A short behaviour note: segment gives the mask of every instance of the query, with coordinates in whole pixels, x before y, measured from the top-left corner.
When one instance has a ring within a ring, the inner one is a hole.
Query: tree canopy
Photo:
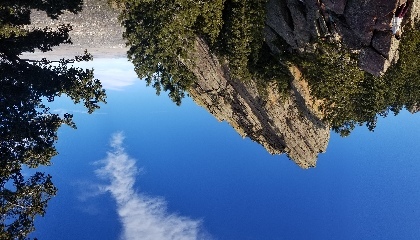
[[[398,62],[391,66],[384,76],[376,77],[363,71],[358,68],[357,56],[348,49],[338,43],[330,42],[320,42],[315,53],[306,54],[298,56],[290,57],[291,61],[298,65],[304,71],[304,78],[308,80],[312,95],[323,100],[322,109],[324,113],[324,120],[330,124],[333,130],[339,133],[343,136],[347,136],[358,125],[366,125],[371,132],[375,129],[378,117],[386,117],[390,112],[396,115],[404,108],[414,113],[418,107],[420,100],[420,71],[418,67],[420,62],[420,57],[418,53],[420,49],[420,31],[418,27],[404,31],[400,45],[399,52],[400,56]]]
[[[38,215],[44,215],[49,200],[55,195],[57,190],[51,180],[51,176],[40,171],[29,177],[25,177],[21,172],[23,167],[35,168],[41,165],[50,165],[51,158],[58,154],[54,145],[58,138],[57,133],[58,128],[64,124],[76,128],[71,115],[67,113],[61,116],[50,112],[47,102],[52,102],[57,97],[64,95],[70,97],[74,103],[83,103],[89,114],[99,108],[99,103],[105,102],[105,92],[99,80],[93,78],[93,70],[74,67],[69,63],[92,60],[92,56],[86,52],[82,55],[69,59],[62,59],[58,61],[21,59],[21,54],[25,52],[32,52],[36,50],[44,52],[51,51],[54,46],[72,43],[69,34],[71,25],[63,25],[55,29],[48,28],[40,29],[26,29],[22,26],[30,23],[30,14],[33,9],[45,11],[49,17],[54,19],[65,10],[75,13],[81,9],[82,1],[9,0],[0,2],[0,137],[0,204],[1,220],[0,239],[23,239],[34,230],[34,218]]]
[[[205,39],[222,64],[226,63],[229,69],[230,77],[245,81],[256,81],[259,88],[263,90],[274,80],[281,91],[287,93],[291,76],[286,66],[291,64],[301,68],[304,77],[309,83],[311,93],[315,98],[323,100],[321,107],[324,114],[324,120],[337,132],[344,136],[349,135],[355,126],[365,124],[369,130],[374,130],[378,116],[386,116],[389,112],[398,113],[404,106],[412,111],[418,108],[419,97],[417,80],[419,75],[417,68],[419,44],[420,39],[417,28],[405,32],[401,44],[401,54],[400,61],[387,71],[385,76],[375,77],[359,69],[357,55],[339,42],[318,40],[314,44],[314,52],[301,52],[290,51],[290,47],[278,36],[280,55],[274,56],[264,41],[263,30],[265,23],[266,0],[250,0],[246,1],[232,0],[202,1],[176,0],[167,1],[159,0],[154,1],[140,0],[115,0],[122,10],[121,20],[125,30],[124,36],[130,49],[128,53],[130,59],[134,64],[138,76],[145,79],[148,85],[153,85],[158,95],[162,90],[168,91],[171,99],[179,105],[186,91],[196,79],[184,62],[192,63],[189,52],[194,50],[194,42],[197,37]]]
[[[38,172],[26,179],[25,178],[20,171],[14,171],[13,173],[0,177],[0,197],[1,201],[0,210],[0,239],[25,239],[28,234],[35,230],[34,224],[34,220],[37,215],[44,216],[48,202],[52,197],[56,195],[57,189],[53,184],[51,180],[51,176],[40,172]],[[11,185],[13,187],[6,187],[6,184]]]
[[[198,36],[205,39],[210,46],[212,51],[222,59],[228,62],[231,77],[244,80],[248,80],[256,76],[269,78],[284,77],[284,71],[276,74],[261,74],[260,64],[274,66],[276,62],[269,54],[261,61],[263,42],[262,30],[265,22],[265,0],[240,1],[236,0],[199,1],[179,0],[165,1],[127,0],[122,0],[117,2],[122,6],[121,22],[125,28],[124,37],[129,47],[128,56],[135,66],[135,70],[140,79],[145,79],[148,85],[153,85],[158,95],[162,90],[168,91],[171,99],[179,105],[184,93],[195,80],[195,77],[185,65],[186,61],[192,63],[189,52],[194,51],[194,42]]]

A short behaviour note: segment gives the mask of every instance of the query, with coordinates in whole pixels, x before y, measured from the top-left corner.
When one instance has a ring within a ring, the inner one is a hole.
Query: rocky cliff
[[[348,47],[359,53],[359,64],[362,69],[374,75],[381,75],[385,72],[392,62],[398,60],[398,49],[399,41],[391,33],[391,23],[394,13],[398,6],[406,2],[406,0],[313,0],[269,0],[267,7],[267,25],[265,29],[266,40],[270,45],[273,51],[279,51],[274,44],[279,37],[284,39],[291,47],[300,51],[310,51],[312,42],[320,37],[325,37],[329,36],[344,43]],[[420,1],[414,0],[403,22],[403,32],[406,25],[413,26],[415,20],[419,19],[420,7]]]
[[[274,87],[267,89],[267,96],[262,97],[253,83],[246,83],[230,78],[227,65],[221,62],[212,54],[204,41],[197,38],[195,49],[191,54],[190,62],[184,61],[197,77],[198,81],[189,89],[189,93],[197,103],[205,108],[219,120],[228,122],[242,137],[248,137],[264,146],[272,154],[285,153],[301,167],[306,168],[315,166],[318,153],[325,151],[329,140],[329,127],[320,121],[321,113],[317,111],[317,102],[310,98],[306,82],[301,78],[298,69],[291,68],[291,75],[295,78],[291,83],[290,97],[284,101]],[[406,0],[322,0],[323,8],[317,0],[269,0],[267,7],[267,18],[264,33],[265,40],[274,53],[281,51],[276,44],[281,37],[291,48],[300,52],[313,50],[313,42],[317,39],[335,38],[360,55],[360,67],[375,75],[383,74],[392,62],[398,60],[398,49],[399,41],[393,37],[389,29],[393,13],[398,6]],[[75,45],[66,49],[66,55],[87,48],[95,54],[95,48],[98,55],[106,55],[113,48],[120,54],[126,50],[121,36],[122,30],[117,21],[117,14],[104,5],[104,0],[87,0],[85,4],[85,10],[77,16],[66,15],[61,17],[62,22],[73,23],[75,31],[71,34]],[[415,0],[404,22],[404,26],[413,25],[415,19],[419,18],[419,1]],[[34,26],[51,26],[51,22],[39,14],[34,14],[33,19]]]
[[[329,140],[329,128],[319,120],[317,112],[313,106],[314,102],[309,96],[309,92],[307,86],[303,80],[293,80],[290,99],[283,100],[274,86],[267,89],[268,93],[265,99],[261,97],[254,83],[247,83],[229,78],[228,67],[219,62],[217,58],[211,54],[208,47],[204,41],[199,38],[196,42],[196,50],[192,59],[197,59],[192,63],[186,63],[191,68],[198,79],[189,91],[194,101],[205,108],[220,121],[227,121],[242,137],[248,137],[264,146],[272,154],[278,154],[285,153],[302,168],[315,167],[318,153],[325,151]],[[299,74],[295,68],[294,74]]]

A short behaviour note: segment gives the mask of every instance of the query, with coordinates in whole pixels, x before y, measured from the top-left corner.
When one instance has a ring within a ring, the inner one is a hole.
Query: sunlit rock
[[[298,70],[294,71],[295,78],[292,82],[291,95],[284,100],[274,86],[267,89],[267,95],[263,97],[258,91],[255,83],[237,80],[230,78],[227,66],[221,64],[217,58],[211,54],[205,42],[200,39],[196,43],[195,61],[192,66],[189,62],[192,70],[198,79],[189,91],[194,101],[206,109],[220,121],[227,121],[242,137],[248,137],[262,145],[272,154],[278,154],[285,153],[302,168],[315,167],[318,153],[325,152],[329,139],[329,127],[319,120],[320,111],[316,111],[315,101],[310,98],[308,87],[304,80],[300,78]]]

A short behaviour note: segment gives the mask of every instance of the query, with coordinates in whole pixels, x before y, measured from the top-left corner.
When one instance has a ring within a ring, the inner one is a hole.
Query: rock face
[[[256,86],[251,83],[246,84],[240,81],[236,81],[230,78],[227,67],[220,63],[216,57],[210,53],[209,49],[204,41],[199,38],[196,42],[196,51],[192,57],[196,61],[186,63],[199,79],[189,91],[194,101],[206,109],[220,121],[227,121],[242,137],[248,137],[264,146],[272,154],[278,154],[285,153],[302,168],[315,167],[318,153],[325,151],[329,140],[329,128],[319,120],[313,106],[314,102],[310,99],[307,85],[301,80],[293,81],[290,99],[282,100],[275,86],[269,88],[266,98],[262,98],[258,92]]]
[[[291,84],[291,94],[287,100],[283,100],[273,87],[268,89],[265,98],[260,95],[255,85],[231,79],[227,65],[221,62],[212,54],[204,41],[197,39],[195,52],[191,53],[191,60],[183,61],[194,73],[199,80],[188,90],[194,100],[221,121],[227,121],[242,137],[248,137],[264,146],[271,154],[285,153],[303,169],[315,166],[318,154],[326,150],[330,134],[329,127],[320,121],[322,114],[317,111],[317,102],[310,98],[307,83],[301,79],[298,69],[290,69],[294,79]],[[383,74],[393,61],[398,59],[398,42],[390,31],[390,24],[395,8],[407,0],[321,0],[325,6],[325,10],[321,9],[316,0],[269,0],[267,7],[267,18],[264,32],[265,40],[275,54],[278,50],[276,43],[280,38],[287,42],[291,48],[302,52],[313,50],[312,43],[321,36],[329,35],[340,40],[350,48],[359,52],[361,68],[375,75]],[[118,22],[116,12],[107,7],[104,0],[86,0],[84,10],[77,16],[70,14],[59,17],[62,22],[71,23],[75,26],[71,36],[74,44],[65,49],[61,46],[60,57],[63,52],[73,54],[82,52],[86,48],[95,55],[125,55],[126,50],[124,42],[121,36],[123,31]],[[420,15],[420,1],[415,0],[402,24],[413,26],[415,21]],[[32,15],[33,26],[38,27],[57,25],[61,22],[52,22],[39,13]],[[418,111],[418,106],[413,106],[412,111]]]
[[[391,33],[391,23],[394,13],[398,6],[406,2],[406,0],[319,0],[319,5],[316,0],[269,0],[267,7],[267,26],[265,30],[266,39],[273,51],[277,51],[276,47],[274,43],[280,37],[284,39],[292,48],[304,51],[310,48],[310,43],[320,36],[329,34],[333,37],[342,41],[347,47],[360,52],[359,59],[360,68],[374,75],[378,76],[383,74],[391,64],[394,61],[398,60],[398,49],[399,41]],[[413,26],[415,20],[419,19],[420,11],[420,1],[414,0],[403,22],[403,30],[405,25]],[[321,3],[325,6],[324,11],[321,6]]]
[[[269,0],[267,4],[267,14],[266,27],[264,31],[266,41],[274,52],[278,51],[275,43],[280,38],[284,39],[292,48],[301,51],[312,50],[311,43],[321,35],[326,35],[323,31],[327,30],[329,21],[333,23],[332,36],[341,40],[350,48],[360,53],[360,67],[365,70],[375,75],[382,75],[391,64],[398,59],[398,49],[399,41],[390,33],[391,20],[396,8],[408,0],[318,0],[326,6],[323,12],[316,0]],[[95,56],[124,56],[127,49],[122,38],[123,30],[118,21],[118,12],[114,11],[106,4],[107,0],[85,0],[82,12],[76,15],[72,14],[65,14],[61,16],[59,21],[48,20],[45,14],[38,12],[34,12],[31,17],[32,23],[31,27],[43,27],[48,26],[53,27],[63,23],[71,23],[75,29],[70,33],[74,44],[60,47],[62,51],[80,54],[87,48]],[[420,18],[420,0],[410,0],[412,5],[404,20],[403,25],[412,27],[415,21]],[[328,21],[324,21],[326,16]]]

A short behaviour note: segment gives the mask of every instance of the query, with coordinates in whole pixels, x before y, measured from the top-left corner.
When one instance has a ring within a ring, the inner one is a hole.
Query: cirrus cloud
[[[123,133],[115,133],[111,140],[111,144],[112,150],[107,153],[107,157],[99,162],[102,166],[96,170],[96,174],[100,177],[108,180],[110,184],[103,186],[103,190],[109,192],[116,201],[118,214],[123,227],[122,239],[128,240],[141,239],[158,239],[162,240],[167,239],[177,240],[200,239],[207,239],[211,238],[203,230],[202,221],[193,219],[176,214],[167,212],[167,204],[163,198],[147,196],[136,191],[134,187],[136,177],[139,171],[136,165],[136,160],[132,158],[127,154],[122,146],[124,138]]]

